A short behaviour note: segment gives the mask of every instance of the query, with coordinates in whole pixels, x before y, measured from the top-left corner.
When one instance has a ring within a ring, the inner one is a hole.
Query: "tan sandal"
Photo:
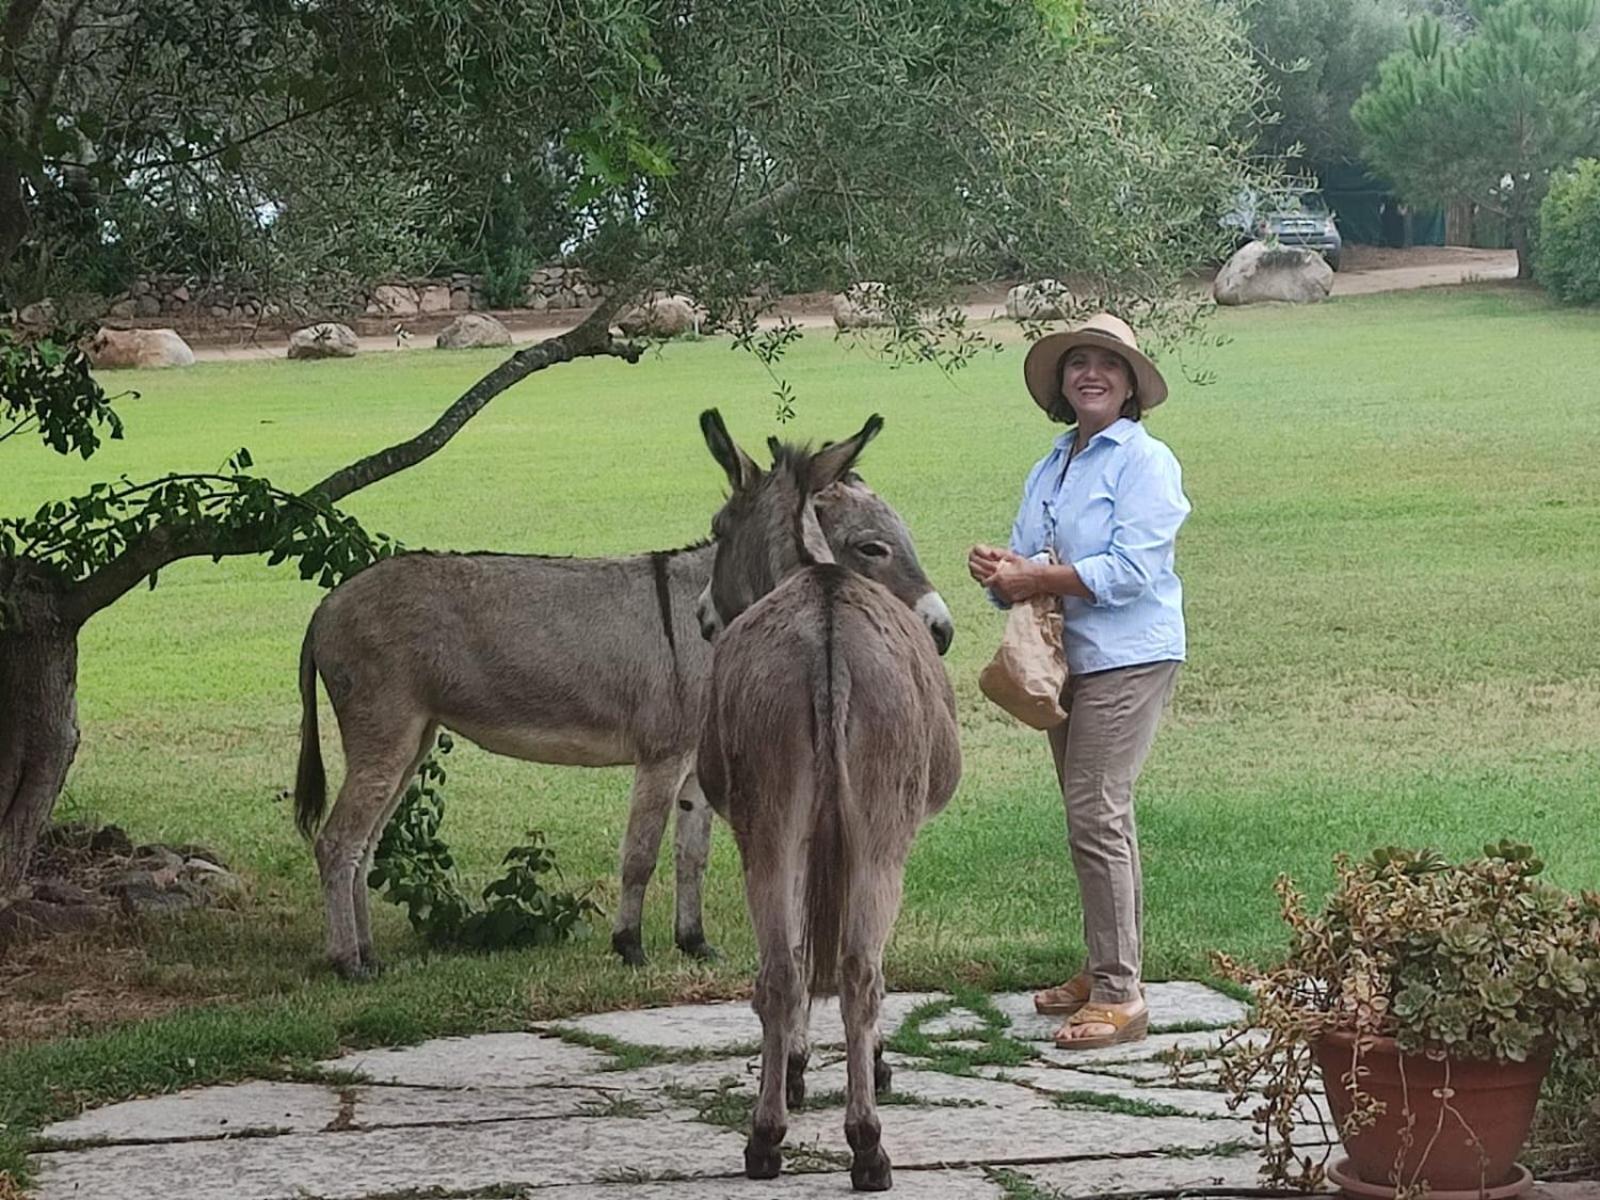
[[[1042,1015],[1055,1015],[1066,1016],[1077,1012],[1088,1003],[1091,983],[1082,976],[1075,976],[1057,987],[1049,988],[1036,992],[1033,997],[1036,1012]]]
[[[1101,1005],[1086,1004],[1071,1016],[1056,1033],[1054,1041],[1058,1049],[1070,1051],[1101,1048],[1143,1040],[1148,1034],[1149,1009],[1145,1007],[1131,1014]],[[1069,1031],[1087,1025],[1106,1025],[1112,1027],[1113,1033],[1086,1037],[1071,1037]]]

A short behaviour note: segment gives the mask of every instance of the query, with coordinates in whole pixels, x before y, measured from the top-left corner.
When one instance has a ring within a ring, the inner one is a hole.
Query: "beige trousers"
[[[1069,713],[1067,722],[1049,731],[1048,736],[1066,811],[1069,845],[1080,890],[1092,1001],[1117,1004],[1137,998],[1141,969],[1143,913],[1142,880],[1133,806],[1133,787],[1152,746],[1161,716],[1174,690],[1180,663],[1169,660],[1070,677],[1061,704]]]

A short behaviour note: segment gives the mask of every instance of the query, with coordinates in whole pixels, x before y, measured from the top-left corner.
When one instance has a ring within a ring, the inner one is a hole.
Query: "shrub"
[[[1570,170],[1554,180],[1540,210],[1540,226],[1536,274],[1553,296],[1566,303],[1581,304],[1600,303],[1600,159],[1578,159]]]

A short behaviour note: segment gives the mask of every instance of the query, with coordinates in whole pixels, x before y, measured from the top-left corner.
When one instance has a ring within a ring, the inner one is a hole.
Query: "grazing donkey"
[[[363,978],[379,969],[372,951],[366,879],[381,832],[442,725],[493,752],[545,763],[580,766],[636,765],[628,824],[621,852],[621,896],[611,942],[629,964],[642,964],[641,911],[671,804],[676,797],[676,943],[686,954],[711,956],[702,931],[701,886],[709,846],[710,817],[692,773],[711,655],[695,624],[695,602],[710,579],[713,545],[624,558],[566,559],[491,554],[406,554],[379,562],[328,593],[312,617],[301,652],[302,734],[296,792],[297,821],[308,838],[314,835],[326,804],[316,705],[316,678],[322,676],[339,724],[346,763],[344,786],[314,846],[327,908],[329,957],[341,975]],[[917,606],[938,644],[949,644],[951,619],[918,565],[903,524],[883,518],[888,507],[862,489],[840,490],[817,507],[838,560],[882,583],[907,605]]]
[[[877,1027],[883,992],[882,951],[900,906],[904,866],[917,828],[946,805],[959,780],[960,757],[953,691],[926,633],[887,589],[840,566],[821,530],[818,501],[832,490],[866,490],[848,471],[883,422],[876,415],[851,439],[816,452],[772,442],[774,466],[764,473],[733,443],[715,409],[701,416],[707,444],[733,484],[733,493],[712,524],[717,546],[712,578],[698,606],[703,633],[717,640],[696,768],[706,799],[732,826],[743,863],[746,897],[760,952],[753,1004],[763,1028],[760,1088],[744,1162],[749,1178],[772,1178],[779,1173],[788,1106],[803,1103],[809,998],[838,989],[847,1040],[846,1136],[853,1152],[851,1179],[856,1190],[886,1190],[892,1185],[890,1162],[882,1147],[874,1092],[889,1085]]]

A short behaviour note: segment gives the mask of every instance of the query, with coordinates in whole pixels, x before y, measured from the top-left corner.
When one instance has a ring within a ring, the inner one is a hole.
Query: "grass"
[[[1234,340],[1205,356],[1216,387],[1177,386],[1150,425],[1180,455],[1194,512],[1179,541],[1192,655],[1138,793],[1150,978],[1203,975],[1212,948],[1259,957],[1280,941],[1270,882],[1282,870],[1321,892],[1335,851],[1428,843],[1460,856],[1506,834],[1538,845],[1556,884],[1600,883],[1600,841],[1588,836],[1600,763],[1600,640],[1593,635],[1600,438],[1600,313],[1555,310],[1524,289],[1484,286],[1342,300],[1314,307],[1221,311],[1215,326]],[[131,996],[219,998],[212,1006],[0,1052],[0,1170],[19,1167],[26,1130],[84,1104],[313,1061],[345,1046],[506,1027],[574,1011],[744,994],[754,961],[731,840],[719,829],[708,877],[706,927],[726,956],[715,966],[685,963],[671,948],[670,864],[652,889],[644,921],[651,967],[632,973],[613,963],[603,937],[560,949],[477,958],[436,955],[412,939],[398,910],[375,904],[378,945],[394,969],[372,987],[343,988],[318,964],[322,918],[312,862],[286,811],[297,737],[296,652],[319,590],[257,561],[183,562],[94,620],[82,634],[79,701],[84,740],[58,816],[122,823],[136,839],[210,843],[252,883],[247,905],[151,928],[125,986]],[[698,410],[715,402],[746,446],[768,436],[838,437],[878,410],[888,425],[863,462],[866,476],[906,517],[959,626],[947,664],[959,698],[966,767],[957,798],[918,840],[887,968],[891,987],[1014,987],[1059,980],[1081,959],[1080,917],[1045,747],[982,700],[975,681],[1001,625],[964,574],[966,546],[1005,538],[1023,475],[1053,434],[1022,392],[1016,346],[950,380],[930,370],[890,370],[823,337],[809,337],[786,362],[801,418],[780,431],[763,370],[718,337],[675,347],[634,367],[612,360],[553,369],[500,398],[430,462],[352,498],[353,513],[412,546],[603,554],[682,544],[704,535],[723,486],[695,427]],[[122,405],[129,435],[86,465],[19,445],[6,447],[0,511],[18,513],[107,477],[214,468],[243,444],[275,482],[294,487],[416,431],[496,360],[492,354],[415,352],[322,363],[231,363],[118,377],[142,395]],[[443,832],[468,878],[483,881],[530,825],[547,830],[570,884],[597,881],[601,903],[615,902],[615,851],[626,819],[627,772],[546,768],[491,756],[458,741]]]

